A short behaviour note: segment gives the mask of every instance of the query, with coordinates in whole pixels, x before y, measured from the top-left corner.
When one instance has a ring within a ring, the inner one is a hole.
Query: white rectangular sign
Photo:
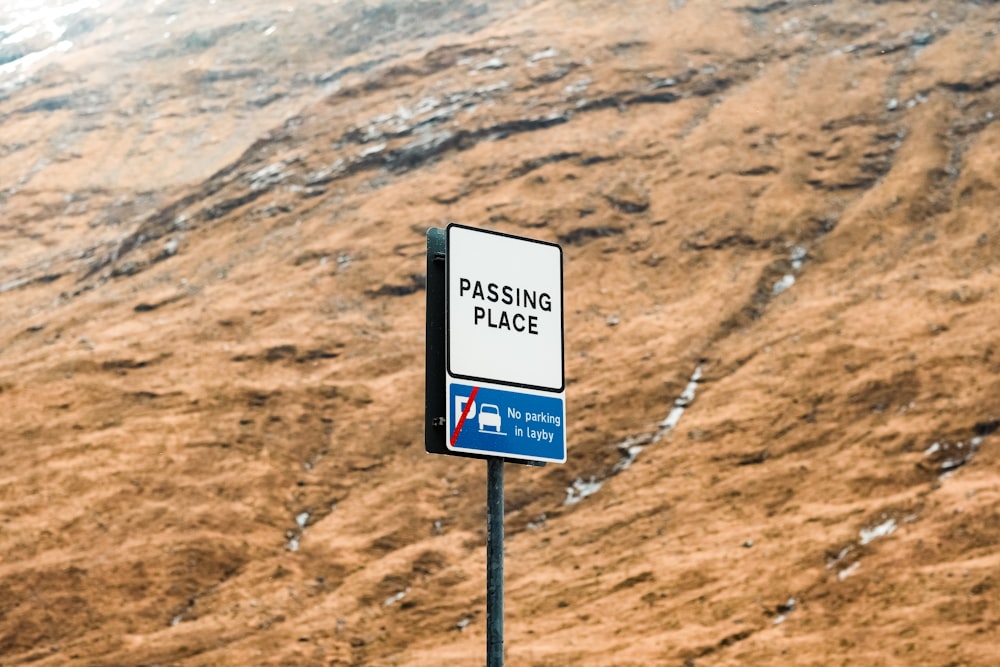
[[[452,451],[537,461],[562,462],[566,461],[565,389],[563,316],[562,249],[556,244],[453,224],[447,227],[446,278],[446,341],[447,447]]]
[[[562,250],[555,244],[452,224],[447,227],[447,281],[448,373],[453,377],[558,392],[564,389]]]

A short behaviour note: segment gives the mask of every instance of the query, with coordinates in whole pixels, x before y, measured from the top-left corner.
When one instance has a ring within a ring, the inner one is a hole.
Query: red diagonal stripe
[[[459,435],[462,429],[479,388],[477,387],[473,387],[462,413],[450,440],[451,447],[454,447],[457,441]]]

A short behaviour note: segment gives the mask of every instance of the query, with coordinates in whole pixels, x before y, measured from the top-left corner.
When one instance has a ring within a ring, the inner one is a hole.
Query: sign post
[[[425,450],[432,453],[487,459],[487,667],[503,667],[503,465],[505,461],[536,465],[566,462],[566,433],[562,248],[556,244],[451,223],[446,230],[430,229],[427,234],[427,324],[425,420]]]
[[[504,655],[504,553],[504,476],[503,459],[498,457],[490,457],[487,462],[487,653],[487,667],[502,667]]]

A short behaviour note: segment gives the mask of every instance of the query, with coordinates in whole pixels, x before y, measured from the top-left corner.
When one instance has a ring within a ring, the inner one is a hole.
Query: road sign
[[[565,462],[566,450],[562,261],[562,249],[556,244],[453,224],[447,228],[446,273],[446,447],[449,452],[502,457],[528,461]]]
[[[561,462],[565,460],[565,401],[561,395],[504,387],[471,385],[454,382],[449,385],[449,403],[453,418],[449,423],[449,446],[458,451],[481,453],[497,456]]]
[[[434,453],[487,459],[487,666],[502,667],[503,663],[504,461],[535,465],[566,461],[566,428],[563,317],[562,250],[555,244],[452,224],[445,230],[433,228],[427,231],[427,283],[425,404],[425,450]]]
[[[447,229],[447,327],[448,373],[453,377],[558,392],[563,391],[564,375],[562,283],[562,250],[555,244],[452,224]]]

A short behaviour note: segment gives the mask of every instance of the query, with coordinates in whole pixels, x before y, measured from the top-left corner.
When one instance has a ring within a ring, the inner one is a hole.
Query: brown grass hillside
[[[362,1],[330,3],[53,2],[55,29],[16,2],[0,16],[0,666],[27,665],[477,665],[485,656],[485,465],[480,461],[426,455],[423,446],[425,232],[452,221],[557,242],[564,249],[568,457],[566,465],[507,466],[506,664],[516,666],[762,665],[990,666],[1000,662],[1000,5],[986,0],[674,0]],[[698,369],[694,400],[679,398]]]

